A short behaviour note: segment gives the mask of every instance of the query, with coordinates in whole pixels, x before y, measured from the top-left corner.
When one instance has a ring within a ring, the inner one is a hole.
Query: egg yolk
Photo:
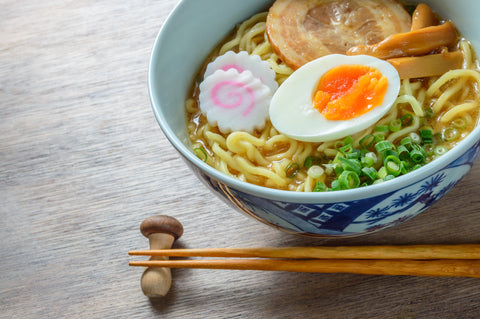
[[[370,66],[358,65],[341,65],[331,69],[320,78],[314,97],[313,102],[314,108],[324,115],[327,120],[347,120],[361,116],[376,107],[381,105],[388,86],[388,81],[386,77],[382,75],[380,71]]]

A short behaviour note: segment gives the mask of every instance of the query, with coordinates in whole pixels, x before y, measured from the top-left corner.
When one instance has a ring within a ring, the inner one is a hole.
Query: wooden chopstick
[[[480,259],[480,245],[476,244],[458,244],[456,245],[400,245],[394,246],[390,245],[380,246],[342,246],[330,247],[326,246],[318,247],[291,247],[279,248],[273,247],[251,248],[216,248],[194,249],[175,249],[153,250],[137,250],[129,251],[129,255],[142,256],[160,256],[183,257],[226,257],[259,258],[280,258],[303,259],[420,259]]]
[[[410,260],[406,259],[402,260],[394,259],[363,260],[333,259],[328,260],[320,259],[300,260],[244,259],[227,259],[225,260],[169,260],[131,261],[130,266],[182,268],[220,269],[243,270],[279,271],[298,272],[323,273],[347,273],[373,275],[399,275],[420,276],[449,277],[471,277],[480,278],[480,260],[460,260],[456,259],[444,260]]]
[[[471,277],[480,278],[480,244],[459,244],[457,245],[404,245],[396,246],[388,245],[382,246],[290,247],[280,248],[272,247],[250,248],[220,248],[186,249],[140,250],[133,250],[128,253],[135,256],[194,257],[233,257],[247,259],[201,260],[164,260],[130,261],[129,266],[180,268],[251,270],[302,272],[325,273],[346,273],[380,275],[391,275]]]

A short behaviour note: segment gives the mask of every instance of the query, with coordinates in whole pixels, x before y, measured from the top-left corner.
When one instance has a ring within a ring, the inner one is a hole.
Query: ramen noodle
[[[349,162],[345,160],[339,161],[339,154],[352,154],[342,158],[355,159],[363,165],[358,168],[360,172],[356,187],[383,182],[398,175],[385,168],[384,155],[372,145],[381,140],[383,144],[389,146],[394,157],[401,158],[403,149],[414,144],[422,146],[416,150],[421,160],[404,166],[405,161],[395,163],[406,173],[428,163],[447,152],[472,131],[478,120],[479,92],[480,81],[479,64],[468,40],[460,37],[457,45],[463,56],[462,68],[450,71],[440,76],[414,79],[402,79],[399,95],[388,113],[373,126],[345,138],[324,142],[305,142],[293,139],[279,133],[267,119],[264,128],[251,133],[240,131],[222,133],[217,126],[210,125],[199,107],[199,83],[195,84],[190,98],[186,100],[187,128],[193,151],[210,166],[227,175],[245,182],[276,189],[303,192],[346,189],[338,184],[339,173]],[[275,72],[275,78],[280,86],[293,72],[273,51],[266,32],[267,12],[255,15],[238,25],[231,36],[224,40],[210,55],[200,73],[201,79],[207,64],[228,51],[240,52],[245,51],[252,55],[257,55],[267,62]],[[368,171],[374,175],[368,177]]]

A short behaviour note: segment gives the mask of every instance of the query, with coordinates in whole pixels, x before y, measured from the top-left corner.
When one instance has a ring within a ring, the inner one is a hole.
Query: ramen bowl
[[[415,171],[380,184],[355,189],[313,193],[278,190],[246,183],[228,176],[207,165],[192,152],[186,126],[185,101],[190,91],[197,73],[209,53],[238,23],[263,10],[267,10],[273,1],[249,0],[240,1],[232,0],[213,0],[191,1],[181,1],[170,15],[156,38],[150,60],[148,81],[150,98],[155,116],[166,137],[196,175],[211,191],[235,209],[248,215],[263,223],[289,233],[314,237],[345,237],[362,235],[397,225],[419,214],[438,201],[468,173],[480,153],[480,126],[476,126],[472,132],[447,153]],[[425,1],[443,17],[452,20],[463,35],[470,40],[475,50],[480,53],[480,28],[476,19],[480,8],[480,3],[467,0],[452,1],[444,0]]]

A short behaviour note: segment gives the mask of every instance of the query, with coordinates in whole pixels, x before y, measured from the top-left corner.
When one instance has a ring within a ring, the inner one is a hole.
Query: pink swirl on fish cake
[[[234,69],[238,71],[240,73],[244,71],[244,69],[238,65],[234,64],[228,64],[226,65],[222,67],[221,66],[221,70],[222,70],[226,71],[230,69]]]
[[[234,81],[223,81],[216,84],[213,88],[211,92],[211,97],[214,103],[218,106],[225,108],[235,108],[243,104],[244,104],[244,98],[249,99],[249,105],[245,111],[241,114],[244,116],[248,115],[254,106],[255,104],[255,98],[253,90],[248,86],[240,82]]]
[[[204,79],[200,85],[199,104],[201,112],[205,115],[210,125],[214,126],[218,126],[221,132],[225,133],[233,131],[244,131],[253,132],[254,130],[263,128],[269,115],[268,110],[272,94],[270,88],[257,78],[248,70],[240,73],[235,68],[230,68],[227,70],[218,70]]]

